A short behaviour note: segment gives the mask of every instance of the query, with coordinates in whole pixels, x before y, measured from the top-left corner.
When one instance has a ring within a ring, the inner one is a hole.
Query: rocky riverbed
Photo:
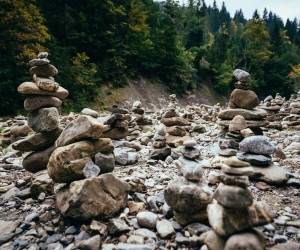
[[[57,207],[55,193],[48,192],[51,185],[51,179],[45,176],[45,172],[30,173],[24,169],[22,162],[28,153],[22,153],[13,149],[9,140],[15,140],[15,136],[3,137],[0,161],[1,204],[0,209],[1,228],[0,241],[1,245],[0,249],[124,249],[207,249],[200,236],[211,228],[207,220],[181,225],[174,219],[172,211],[164,199],[164,192],[169,184],[178,177],[178,169],[174,163],[173,155],[161,160],[150,159],[151,143],[145,146],[141,142],[144,137],[154,132],[154,125],[148,125],[143,128],[139,137],[129,143],[138,145],[138,150],[132,150],[137,160],[134,164],[128,163],[128,150],[116,146],[127,139],[119,140],[114,142],[115,148],[116,165],[113,173],[131,185],[126,205],[120,212],[109,218],[97,217],[82,221],[64,217]],[[300,135],[297,131],[289,130],[280,131],[269,129],[264,131],[264,135],[268,136],[277,148],[281,149],[281,154],[274,153],[272,157],[274,165],[279,166],[289,174],[287,180],[280,184],[273,185],[271,181],[251,180],[249,189],[255,201],[266,201],[274,215],[274,221],[266,225],[256,228],[262,232],[268,249],[275,245],[272,249],[299,249],[300,229],[300,171],[299,167],[300,157]],[[218,141],[221,137],[221,129],[213,122],[202,119],[201,123],[203,127],[201,133],[189,134],[184,137],[175,137],[170,136],[167,140],[171,146],[176,138],[178,146],[188,138],[193,138],[197,143],[196,147],[201,153],[201,161],[204,181],[213,183],[213,175],[222,173],[220,168],[210,162],[218,155]],[[8,120],[2,118],[1,123],[4,133],[10,130],[21,118],[17,117]],[[220,182],[209,184],[210,190],[215,191]],[[172,154],[176,151],[176,147],[172,147]],[[61,122],[67,117],[60,117]],[[153,113],[153,121],[157,118]],[[115,183],[110,183],[112,189]]]

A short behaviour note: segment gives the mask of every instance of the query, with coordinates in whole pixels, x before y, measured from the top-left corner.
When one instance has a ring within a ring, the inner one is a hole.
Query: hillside
[[[130,80],[128,85],[122,88],[111,88],[107,85],[104,85],[101,90],[99,97],[99,101],[92,107],[96,110],[99,110],[100,105],[100,101],[104,102],[104,107],[110,106],[116,104],[123,106],[127,108],[131,108],[132,103],[138,100],[142,102],[148,112],[153,112],[159,109],[164,108],[168,105],[169,99],[169,94],[174,94],[167,90],[164,84],[157,82],[151,82],[144,78],[140,78],[137,80]],[[185,106],[195,104],[202,104],[213,105],[219,102],[222,106],[228,98],[217,93],[213,90],[211,85],[207,83],[203,83],[201,87],[190,92],[186,95],[182,96],[177,96],[178,101],[180,106]]]

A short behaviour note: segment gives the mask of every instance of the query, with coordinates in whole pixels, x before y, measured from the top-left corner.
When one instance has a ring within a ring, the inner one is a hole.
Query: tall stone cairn
[[[32,76],[32,81],[22,83],[18,88],[18,92],[27,96],[24,102],[24,107],[29,113],[27,118],[28,124],[35,134],[29,137],[14,143],[12,148],[25,152],[33,152],[24,158],[23,165],[26,170],[32,172],[36,172],[46,168],[50,157],[55,148],[54,143],[59,136],[63,129],[59,127],[59,114],[57,109],[62,103],[61,99],[65,99],[69,94],[67,90],[62,87],[55,81],[54,76],[58,75],[58,70],[48,61],[48,52],[39,52],[38,57],[29,61],[30,70],[29,71]]]

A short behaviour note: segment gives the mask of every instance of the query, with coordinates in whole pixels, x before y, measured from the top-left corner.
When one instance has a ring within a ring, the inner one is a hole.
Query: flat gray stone
[[[267,155],[274,153],[276,150],[276,148],[272,143],[268,137],[264,136],[252,136],[244,139],[239,145],[240,151],[248,153],[260,154]]]

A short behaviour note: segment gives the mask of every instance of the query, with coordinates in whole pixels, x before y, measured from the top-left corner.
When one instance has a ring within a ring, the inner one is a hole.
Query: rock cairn
[[[285,127],[289,127],[298,130],[300,129],[300,91],[299,91],[297,96],[295,99],[292,95],[289,101],[289,107],[288,109],[290,113],[288,116],[283,119],[283,126]]]
[[[278,150],[272,143],[268,137],[264,136],[252,136],[244,139],[239,145],[239,151],[236,156],[239,160],[244,161],[250,163],[254,171],[250,176],[251,179],[262,181],[271,184],[275,185],[279,185],[285,183],[288,179],[288,173],[284,169],[277,165],[272,162],[272,158],[271,154]]]
[[[168,107],[162,115],[160,122],[166,125],[167,129],[167,131],[170,135],[177,136],[183,136],[187,133],[186,132],[185,126],[187,126],[191,123],[187,120],[181,116],[180,115],[179,110],[177,107],[177,101],[176,96],[177,95],[173,94],[169,96],[170,100]]]
[[[203,174],[202,166],[198,160],[200,157],[200,151],[196,147],[196,140],[189,140],[184,142],[183,146],[177,148],[179,151],[179,158],[174,163],[176,164],[180,176],[168,185],[164,193],[165,199],[168,205],[173,209],[174,217],[179,224],[186,225],[190,223],[205,220],[207,217],[206,211],[207,205],[212,201],[212,191],[203,180],[202,176]]]
[[[133,104],[131,111],[132,111],[131,120],[130,120],[128,128],[129,134],[126,138],[128,141],[132,141],[138,138],[146,125],[152,125],[152,120],[149,118],[145,116],[145,111],[143,107],[142,108],[142,103],[139,101],[135,101]]]
[[[118,107],[118,105],[114,105],[111,107],[106,109],[106,110],[111,112],[112,113],[101,120],[104,124],[105,125],[107,125],[102,135],[103,138],[109,138],[113,140],[117,140],[126,138],[127,137],[129,133],[128,128],[129,121],[131,120],[131,117],[128,110],[124,108]]]
[[[36,172],[46,168],[50,156],[55,149],[54,144],[55,141],[59,136],[63,129],[59,127],[59,114],[57,109],[62,103],[61,99],[65,99],[68,95],[68,91],[58,84],[53,77],[57,75],[58,71],[49,61],[47,52],[40,52],[37,58],[28,62],[31,67],[29,71],[33,78],[33,82],[23,82],[18,88],[18,92],[27,96],[24,102],[24,107],[29,113],[27,118],[29,127],[36,133],[29,137],[19,141],[13,144],[13,148],[25,152],[33,152],[24,158],[23,165],[26,170],[32,172]]]
[[[248,72],[238,69],[237,69],[232,73],[238,81],[235,85],[235,88],[231,94],[230,99],[228,104],[229,108],[221,111],[218,116],[219,119],[218,124],[223,127],[228,128],[231,120],[237,115],[242,115],[246,120],[248,127],[258,134],[262,134],[260,127],[265,127],[268,123],[268,121],[264,119],[268,115],[266,111],[261,109],[255,109],[259,104],[259,100],[257,96],[254,92],[250,90],[250,82],[251,78]]]
[[[224,174],[219,176],[219,180],[222,184],[219,185],[213,196],[214,200],[212,204],[208,205],[207,210],[209,222],[213,230],[203,233],[199,238],[207,245],[208,249],[214,250],[221,249],[235,250],[233,249],[254,249],[252,246],[255,244],[255,248],[263,250],[265,246],[264,239],[261,233],[252,227],[268,224],[272,221],[272,216],[264,203],[254,201],[250,192],[246,187],[250,185],[248,175],[252,174],[253,170],[249,163],[235,159],[225,159],[222,165],[222,170]]]
[[[114,169],[115,165],[115,161],[113,153],[114,147],[111,139],[107,138],[101,138],[105,127],[99,120],[89,115],[80,115],[74,120],[69,122],[54,144],[56,148],[51,155],[47,168],[49,176],[56,183],[68,183],[57,187],[55,191],[56,201],[57,207],[64,216],[81,220],[85,220],[99,216],[110,217],[119,212],[121,208],[125,207],[129,190],[128,184],[111,173]]]
[[[167,156],[171,155],[171,148],[167,145],[166,138],[167,133],[165,125],[161,123],[161,124],[155,126],[155,132],[153,137],[152,148],[150,151],[150,157],[151,159],[160,160],[164,160],[168,157]]]
[[[133,104],[131,111],[132,111],[135,117],[135,119],[134,119],[137,125],[152,125],[152,120],[145,116],[145,110],[142,106],[142,103],[139,101],[135,101]]]
[[[266,128],[270,128],[281,129],[282,127],[281,121],[283,117],[282,116],[281,112],[280,112],[282,109],[284,101],[284,98],[281,97],[279,93],[277,93],[275,99],[274,97],[274,100],[272,96],[268,96],[264,101],[262,106],[261,104],[261,108],[267,111],[268,115],[268,117],[266,118],[269,122],[269,123],[266,127]]]

